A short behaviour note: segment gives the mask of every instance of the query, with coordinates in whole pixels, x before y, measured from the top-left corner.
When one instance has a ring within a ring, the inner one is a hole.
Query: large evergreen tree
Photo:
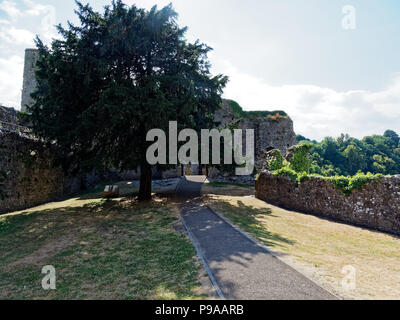
[[[169,121],[177,121],[180,128],[198,128],[200,123],[204,127],[211,126],[213,114],[221,102],[221,94],[227,80],[225,76],[211,76],[207,54],[212,49],[200,42],[188,43],[184,37],[187,28],[180,28],[176,22],[177,14],[170,4],[159,11],[155,5],[150,11],[133,6],[128,7],[118,0],[105,8],[103,13],[96,12],[90,6],[79,3],[76,12],[80,20],[79,26],[69,23],[67,28],[57,26],[63,40],[55,40],[49,49],[38,37],[39,58],[37,75],[38,88],[33,95],[36,102],[28,111],[36,134],[42,138],[57,144],[64,155],[65,167],[84,172],[92,168],[103,168],[134,169],[141,166],[141,176],[139,198],[143,200],[151,199],[151,187],[152,169],[145,157],[149,144],[146,140],[147,132],[154,128],[168,130]]]

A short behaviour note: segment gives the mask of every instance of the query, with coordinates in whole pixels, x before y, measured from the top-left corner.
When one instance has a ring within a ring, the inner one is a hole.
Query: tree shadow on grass
[[[94,199],[92,200],[100,199],[104,198],[104,192],[105,186],[110,185],[116,185],[120,187],[120,192],[118,198],[122,198],[133,199],[137,197],[139,192],[139,188],[137,183],[129,181],[115,182],[103,183],[94,189],[80,195],[78,199],[81,200],[87,200]],[[171,198],[174,196],[176,187],[175,185],[172,185],[168,187],[153,187],[153,194],[155,197],[166,198]]]
[[[7,295],[19,298],[37,298],[74,299],[79,298],[148,299],[162,295],[165,290],[173,298],[199,297],[193,290],[197,285],[198,270],[194,257],[196,252],[184,235],[175,231],[172,225],[179,220],[167,200],[158,198],[147,203],[140,203],[126,199],[95,202],[79,207],[66,207],[27,212],[3,217],[0,221],[0,252],[4,252],[0,266],[0,285],[8,288]],[[37,285],[41,279],[40,267],[47,264],[55,265],[61,276],[57,284],[59,288],[54,297],[50,296]],[[27,278],[25,272],[27,268],[34,271],[35,279]],[[59,245],[60,239],[71,241],[64,246]],[[21,282],[27,287],[23,292],[18,289]],[[110,289],[109,293],[103,292],[104,285]],[[8,268],[13,262],[16,267]]]
[[[254,186],[245,185],[228,183],[219,183],[213,182],[215,183],[211,183],[205,184],[203,185],[202,192],[203,194],[207,194],[227,196],[254,196]]]
[[[104,198],[104,190],[107,185],[115,185],[119,186],[120,189],[120,193],[119,198],[132,198],[138,195],[138,188],[132,182],[128,181],[123,181],[121,182],[105,182],[100,184],[95,188],[79,195],[79,200],[87,200],[94,199],[92,200],[100,199]]]
[[[277,217],[272,214],[272,210],[269,208],[258,208],[245,204],[241,201],[237,201],[237,206],[227,201],[218,200],[215,204],[218,213],[222,213],[224,217],[225,217],[243,230],[259,240],[266,246],[271,248],[282,247],[295,244],[295,241],[286,238],[276,233],[271,232],[264,226],[263,226],[259,220],[266,216],[271,217]]]

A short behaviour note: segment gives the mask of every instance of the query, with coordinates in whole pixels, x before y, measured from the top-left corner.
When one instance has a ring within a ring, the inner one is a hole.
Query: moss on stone
[[[232,100],[228,100],[229,104],[230,107],[233,113],[236,118],[270,118],[271,120],[278,121],[282,118],[286,118],[288,116],[285,112],[280,110],[272,111],[244,111],[243,109],[236,101]]]
[[[374,181],[378,181],[384,178],[382,174],[363,173],[359,173],[353,176],[336,176],[326,177],[318,175],[313,174],[301,173],[297,172],[289,167],[286,166],[282,168],[273,172],[274,175],[281,176],[286,176],[295,181],[298,185],[307,181],[314,177],[332,183],[335,188],[343,192],[346,196],[350,196],[354,190],[362,190],[365,185]]]

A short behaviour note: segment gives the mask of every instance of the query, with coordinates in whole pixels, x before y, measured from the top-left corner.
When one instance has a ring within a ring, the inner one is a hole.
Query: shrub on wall
[[[290,169],[291,169],[297,172],[302,173],[304,172],[309,173],[311,165],[311,160],[310,162],[309,156],[310,152],[313,147],[311,143],[302,143],[300,144],[295,146],[289,149],[289,155],[288,159],[290,163]]]
[[[233,113],[236,118],[268,118],[274,121],[279,121],[279,120],[287,118],[289,116],[285,112],[280,110],[274,111],[244,111],[242,107],[235,101],[231,100],[228,100],[229,105]]]
[[[284,167],[284,159],[280,150],[275,149],[275,150],[270,151],[267,156],[267,160],[268,168],[270,171],[275,171],[280,169]]]
[[[298,180],[299,174],[295,171],[286,166],[282,168],[273,172],[275,175],[282,176],[286,176],[292,179],[293,180],[298,182]]]
[[[314,177],[327,181],[331,182],[334,186],[336,188],[341,191],[348,197],[354,190],[358,190],[362,191],[363,187],[368,183],[375,181],[379,181],[384,176],[381,174],[375,174],[369,173],[365,174],[363,173],[359,173],[354,176],[336,176],[326,177],[318,175],[313,174],[301,173],[295,171],[287,167],[284,167],[280,169],[273,172],[273,175],[286,176],[300,184]]]
[[[340,176],[326,177],[322,177],[324,180],[332,182],[335,187],[340,190],[346,195],[350,195],[354,190],[358,190],[362,191],[364,185],[373,181],[378,181],[384,176],[381,174],[376,174],[368,173],[366,174],[362,173],[358,173],[354,176],[350,177]]]
[[[289,149],[286,160],[289,162],[286,166],[282,156],[282,162],[279,158],[280,152],[273,152],[273,157],[277,158],[271,161],[271,165],[268,159],[269,167],[273,174],[281,176],[286,176],[300,184],[308,180],[312,177],[316,177],[332,183],[335,187],[346,195],[350,195],[353,190],[362,190],[363,186],[367,183],[381,179],[384,175],[380,174],[375,174],[369,173],[365,174],[360,172],[353,176],[344,176],[336,175],[328,177],[316,174],[309,174],[311,163],[309,158],[309,154],[312,148],[312,144],[308,143],[303,143]]]

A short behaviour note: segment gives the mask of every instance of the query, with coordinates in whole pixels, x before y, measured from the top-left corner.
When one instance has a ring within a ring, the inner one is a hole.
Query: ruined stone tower
[[[215,123],[218,123],[222,127],[239,119],[239,129],[245,130],[252,129],[255,131],[255,160],[256,168],[260,170],[262,169],[265,161],[265,152],[274,149],[279,149],[284,156],[288,149],[297,143],[297,139],[292,119],[288,115],[278,116],[280,117],[273,116],[274,112],[269,116],[263,115],[261,110],[260,114],[248,112],[241,110],[239,116],[232,107],[231,100],[223,100],[222,107],[215,113]],[[283,114],[285,112],[278,111]],[[243,147],[245,150],[245,143]]]
[[[21,102],[21,111],[26,113],[26,105],[31,106],[34,102],[31,97],[31,93],[35,90],[36,86],[35,72],[35,68],[38,58],[38,49],[26,49],[25,54],[24,72],[23,79],[23,86]]]

